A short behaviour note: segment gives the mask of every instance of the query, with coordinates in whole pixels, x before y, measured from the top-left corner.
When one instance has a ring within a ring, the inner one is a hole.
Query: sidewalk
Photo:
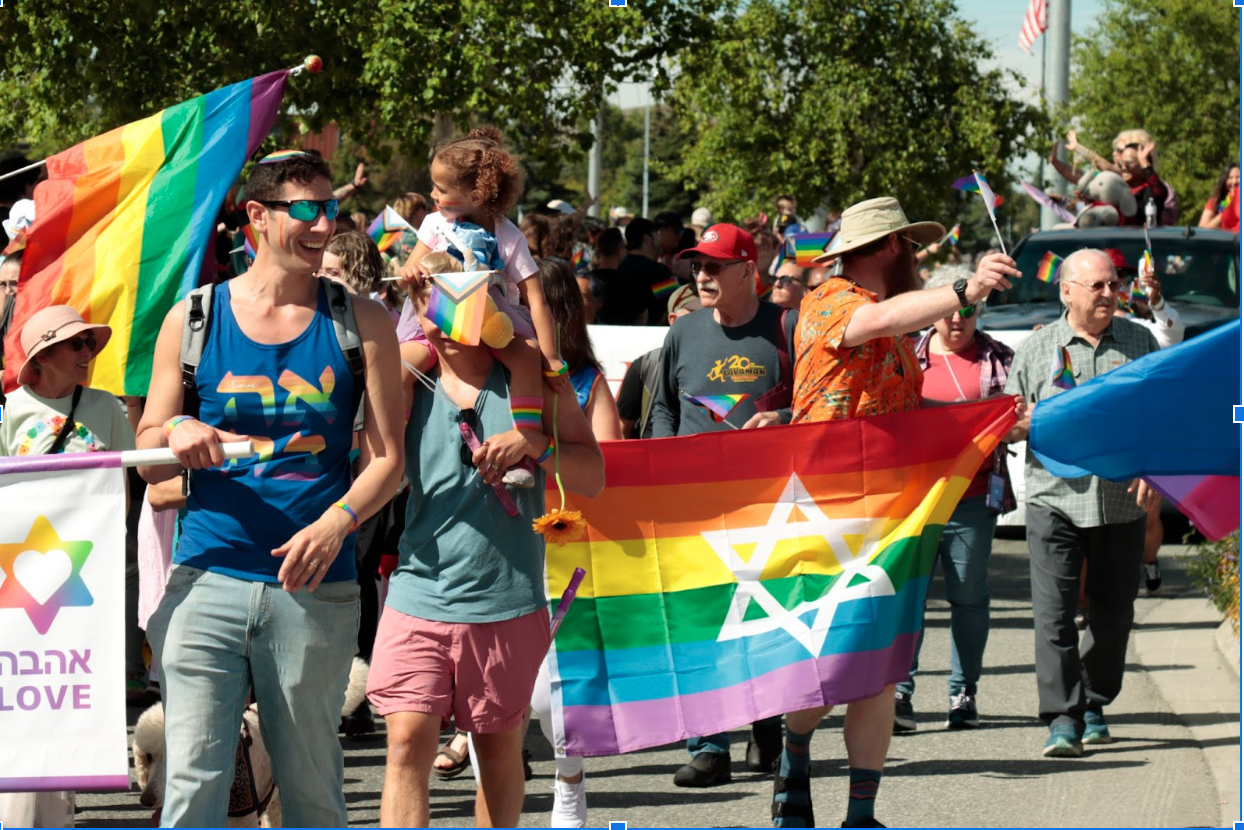
[[[1138,603],[1137,623],[1131,642],[1139,660],[1174,714],[1189,730],[1204,754],[1218,792],[1222,826],[1231,827],[1240,817],[1240,694],[1239,641],[1205,597],[1189,589],[1176,596]],[[1174,571],[1178,556],[1187,553],[1184,546],[1164,546],[1163,570]]]

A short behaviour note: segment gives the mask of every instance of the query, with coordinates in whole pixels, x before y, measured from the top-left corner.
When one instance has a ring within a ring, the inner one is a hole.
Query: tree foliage
[[[627,9],[609,8],[605,0],[575,0],[558,4],[529,0],[501,4],[484,0],[246,0],[159,2],[152,0],[116,0],[91,6],[62,0],[15,4],[0,16],[0,146],[28,140],[36,151],[50,152],[223,85],[300,62],[310,52],[322,56],[326,71],[292,81],[286,99],[298,119],[314,130],[332,119],[382,161],[395,151],[424,158],[437,116],[461,128],[480,120],[528,129],[537,140],[529,143],[534,159],[556,154],[568,140],[583,146],[588,139],[578,128],[612,84],[635,77],[664,77],[665,64],[655,59],[702,34],[717,0],[682,0]]]
[[[1194,225],[1222,170],[1229,160],[1240,160],[1239,9],[1218,0],[1107,0],[1093,30],[1075,40],[1071,80],[1070,112],[1081,126],[1079,141],[1108,157],[1114,136],[1123,129],[1142,128],[1153,134],[1158,146],[1158,172],[1178,193],[1181,221]]]
[[[732,0],[718,20],[718,36],[681,56],[673,103],[692,139],[676,172],[701,187],[716,215],[739,216],[770,208],[775,194],[790,190],[807,209],[822,203],[838,209],[864,198],[886,194],[898,195],[910,217],[943,217],[956,200],[949,183],[976,167],[989,172],[996,189],[1003,190],[1005,166],[1043,122],[1042,114],[1014,97],[1007,84],[1023,84],[1016,74],[981,68],[990,48],[957,15],[953,0]]]

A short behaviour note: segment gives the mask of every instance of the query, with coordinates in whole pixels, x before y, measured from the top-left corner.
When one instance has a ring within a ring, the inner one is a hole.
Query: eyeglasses
[[[698,275],[702,272],[711,277],[718,277],[723,271],[726,268],[746,262],[748,260],[737,260],[728,263],[693,261],[691,264],[691,272],[693,277]]]
[[[282,200],[256,200],[268,207],[287,207],[290,217],[299,221],[314,222],[322,210],[327,220],[335,220],[339,212],[339,203],[338,199],[316,200],[309,200],[305,199],[292,201]]]
[[[478,436],[478,419],[476,411],[472,408],[466,408],[460,410],[456,418],[457,424],[465,424],[472,432]],[[473,451],[468,447],[465,438],[460,446],[460,459],[464,465],[471,468],[475,467],[473,460]]]
[[[956,312],[962,320],[967,320],[973,318],[976,313],[976,305],[970,305],[960,309]],[[956,313],[952,313],[944,318],[948,322],[952,320]]]
[[[89,348],[93,353],[98,345],[97,337],[93,333],[82,336],[78,336],[65,341],[73,352],[77,352],[82,350],[84,346]]]
[[[1111,293],[1118,293],[1121,288],[1122,284],[1120,280],[1102,281],[1098,281],[1091,283],[1086,283],[1070,280],[1065,281],[1085,288],[1094,293],[1099,293],[1108,288]]]
[[[788,288],[791,284],[797,284],[805,288],[807,283],[803,280],[792,276],[781,276],[773,279],[772,283],[775,287],[784,289]]]
[[[0,281],[0,291],[11,293],[16,293],[18,284],[16,280],[11,281]]]
[[[918,252],[922,246],[915,240],[907,236],[901,237],[904,239],[911,245],[913,252]]]

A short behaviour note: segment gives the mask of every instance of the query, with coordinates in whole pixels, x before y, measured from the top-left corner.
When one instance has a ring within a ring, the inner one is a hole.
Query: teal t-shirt
[[[418,387],[406,435],[406,471],[411,483],[406,527],[399,544],[399,565],[391,579],[386,604],[402,613],[427,620],[461,623],[499,622],[532,613],[545,606],[543,537],[532,531],[532,521],[544,513],[544,473],[537,468],[534,489],[509,489],[519,509],[519,516],[508,517],[491,485],[486,484],[462,451],[464,444],[458,424],[460,410],[443,394]],[[513,428],[505,371],[500,363],[495,363],[472,409],[464,411],[480,441]]]

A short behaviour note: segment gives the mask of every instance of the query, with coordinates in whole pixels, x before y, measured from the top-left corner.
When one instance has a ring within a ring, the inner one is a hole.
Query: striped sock
[[[882,775],[881,771],[850,767],[849,772],[850,791],[846,821],[847,827],[863,820],[872,819],[874,815],[875,800]]]
[[[786,740],[784,749],[780,756],[778,775],[785,779],[800,778],[807,779],[810,772],[810,762],[809,745],[814,729],[806,733],[794,733],[788,725],[786,729]],[[773,798],[775,804],[806,805],[811,809],[810,793],[802,789],[776,793]],[[773,824],[775,828],[807,827],[812,826],[801,818],[789,815],[774,819]]]

